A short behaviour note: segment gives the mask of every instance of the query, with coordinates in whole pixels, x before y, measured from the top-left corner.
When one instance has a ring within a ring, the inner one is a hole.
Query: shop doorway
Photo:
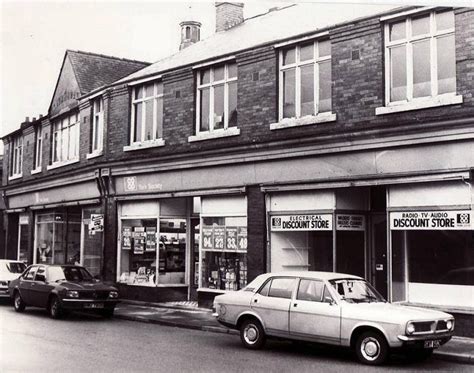
[[[387,300],[387,231],[387,223],[386,214],[379,213],[381,214],[372,214],[370,226],[371,238],[372,258],[371,265],[372,283],[381,295],[383,295]]]

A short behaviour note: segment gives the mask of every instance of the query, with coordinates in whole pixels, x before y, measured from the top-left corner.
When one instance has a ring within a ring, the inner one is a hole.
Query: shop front
[[[437,306],[443,309],[474,311],[474,215],[472,209],[473,192],[471,184],[462,180],[453,182],[395,186],[391,187],[389,193],[390,224],[392,300],[422,305]]]

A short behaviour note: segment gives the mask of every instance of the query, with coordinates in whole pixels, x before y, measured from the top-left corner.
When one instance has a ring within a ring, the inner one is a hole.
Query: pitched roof
[[[208,38],[200,41],[180,51],[126,77],[116,83],[120,83],[161,73],[175,68],[209,60],[224,56],[255,47],[292,38],[299,36],[317,32],[337,24],[358,18],[374,15],[401,6],[356,4],[350,8],[351,12],[348,17],[347,4],[309,3],[301,3],[270,11],[264,14],[247,19],[243,23],[224,31],[215,33]]]
[[[107,85],[117,80],[135,72],[151,64],[150,63],[120,58],[98,54],[80,51],[67,50],[66,53],[70,60],[78,83],[81,94],[85,94],[105,85]]]

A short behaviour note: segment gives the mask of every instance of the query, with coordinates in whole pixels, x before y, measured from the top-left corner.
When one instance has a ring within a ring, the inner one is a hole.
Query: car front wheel
[[[60,319],[63,315],[63,311],[61,307],[59,299],[55,296],[50,300],[49,307],[49,314],[51,318],[56,319]]]
[[[26,305],[23,300],[21,296],[19,291],[16,291],[14,297],[14,308],[16,312],[23,312],[25,309]]]
[[[248,319],[243,322],[240,328],[240,337],[243,344],[246,348],[251,349],[258,349],[262,348],[265,342],[265,334],[261,325],[259,321],[252,319]]]
[[[384,336],[379,333],[371,331],[368,331],[359,336],[356,342],[356,353],[359,360],[361,362],[368,365],[379,365],[385,362],[387,358],[389,348]]]

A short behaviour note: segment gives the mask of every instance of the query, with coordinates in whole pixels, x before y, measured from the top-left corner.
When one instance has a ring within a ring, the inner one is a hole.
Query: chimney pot
[[[216,12],[216,32],[224,31],[233,27],[243,22],[244,21],[243,14],[243,10],[244,4],[236,2],[215,2]]]
[[[26,116],[25,121],[25,122],[29,122],[30,121],[28,116]]]
[[[32,121],[36,121],[36,117],[34,117],[33,116]]]
[[[39,114],[39,115],[40,120],[43,116],[43,114]]]

